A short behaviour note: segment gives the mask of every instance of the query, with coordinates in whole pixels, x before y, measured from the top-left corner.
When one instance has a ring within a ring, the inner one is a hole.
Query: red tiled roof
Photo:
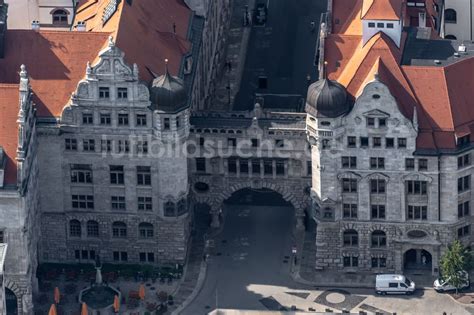
[[[7,30],[5,42],[5,58],[0,59],[0,82],[14,84],[19,83],[19,70],[21,64],[25,64],[30,79],[30,83],[34,94],[34,101],[37,105],[37,116],[57,117],[61,114],[63,107],[68,104],[71,94],[76,88],[79,81],[84,77],[87,62],[92,61],[96,58],[100,50],[107,42],[108,34],[102,33],[50,31],[12,30]]]
[[[0,124],[0,145],[3,149],[6,156],[6,167],[4,175],[4,185],[14,185],[17,181],[17,169],[16,152],[18,145],[18,126],[17,122],[19,109],[19,84],[0,84],[0,111],[1,115]]]
[[[102,21],[102,12],[110,0],[90,0],[80,2],[74,24],[80,21],[85,21],[87,31],[111,32],[116,44],[125,54],[125,58],[128,63],[137,63],[141,79],[148,82],[152,81],[153,77],[152,73],[158,75],[164,73],[165,69],[164,59],[169,59],[169,71],[174,75],[178,74],[183,57],[191,50],[191,44],[187,39],[189,24],[193,13],[187,6],[183,0],[135,0],[131,6],[122,0],[118,6],[117,10],[104,25]],[[174,25],[177,30],[174,34]]]
[[[400,20],[402,15],[402,0],[363,0],[361,19],[372,20]]]
[[[333,0],[333,33],[326,38],[324,56],[327,63],[326,71],[329,78],[337,81],[346,86],[349,93],[356,97],[360,94],[362,89],[377,73],[380,81],[387,85],[389,89],[396,99],[401,112],[411,120],[416,107],[419,129],[417,141],[417,147],[424,149],[452,149],[456,147],[455,136],[459,136],[474,132],[474,111],[471,104],[474,88],[474,58],[465,59],[445,67],[438,67],[400,66],[401,56],[405,45],[406,34],[403,35],[400,50],[387,35],[379,33],[374,35],[363,47],[361,33],[358,34],[361,16],[372,19],[376,19],[371,10],[375,12],[391,12],[393,8],[397,8],[401,1],[374,0],[350,0],[353,5],[348,5],[346,0]],[[361,10],[362,2],[371,9]],[[336,24],[334,20],[345,21],[344,24]]]

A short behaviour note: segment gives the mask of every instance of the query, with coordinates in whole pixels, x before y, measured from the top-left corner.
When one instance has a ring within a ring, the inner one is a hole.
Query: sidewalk
[[[245,12],[245,6],[248,5],[248,10],[252,11],[255,5],[255,0],[233,0],[232,11],[229,33],[226,50],[226,61],[230,61],[231,66],[230,69],[224,66],[221,72],[212,102],[212,110],[232,110],[234,99],[239,89],[246,58],[248,43],[250,36],[252,26],[243,26],[243,16]],[[230,101],[229,98],[229,85],[230,87]]]
[[[319,271],[314,268],[314,261],[316,252],[315,243],[315,234],[310,232],[301,232],[298,238],[301,249],[299,252],[299,259],[300,263],[294,268],[293,279],[297,282],[304,284],[322,288],[326,287],[337,288],[367,288],[374,289],[375,285],[375,274],[366,272],[350,273],[339,271]],[[419,275],[407,274],[408,277],[415,282],[418,288],[432,289],[434,281],[436,277],[429,275]]]

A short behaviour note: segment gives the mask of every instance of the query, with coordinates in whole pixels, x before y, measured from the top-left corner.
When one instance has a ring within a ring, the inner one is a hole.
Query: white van
[[[435,280],[433,285],[435,290],[435,291],[440,292],[453,291],[457,289],[450,283],[450,278],[444,278],[440,278]],[[469,274],[465,271],[460,271],[460,274],[463,280],[460,289],[470,288],[470,283]]]
[[[404,294],[411,295],[415,290],[415,283],[403,275],[393,274],[382,274],[376,276],[376,285],[375,289],[377,294]]]

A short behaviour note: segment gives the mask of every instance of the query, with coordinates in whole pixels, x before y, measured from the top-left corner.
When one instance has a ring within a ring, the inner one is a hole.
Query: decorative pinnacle
[[[88,60],[86,67],[86,73],[89,74],[92,72],[92,69],[89,61]]]
[[[113,37],[111,34],[108,39],[108,46],[110,47],[114,47],[115,45],[115,41],[114,43]]]
[[[20,77],[24,79],[28,78],[27,77],[27,74],[26,67],[23,63],[20,67]]]
[[[380,81],[380,77],[378,72],[377,71],[374,75],[374,79],[377,81]]]
[[[167,59],[165,59],[165,71],[167,75],[168,73],[168,64],[169,60]]]

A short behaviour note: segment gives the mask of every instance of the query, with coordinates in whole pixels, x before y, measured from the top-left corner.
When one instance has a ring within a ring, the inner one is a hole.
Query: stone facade
[[[16,295],[19,314],[32,314],[32,292],[37,289],[36,271],[37,265],[37,251],[40,232],[38,223],[39,219],[39,202],[37,186],[38,174],[36,124],[35,110],[32,105],[28,74],[23,65],[20,72],[19,96],[18,127],[17,168],[17,182],[16,186],[0,184],[0,214],[0,231],[2,235],[0,242],[4,242],[10,247],[4,261],[5,271],[3,275],[4,287],[10,290]]]
[[[315,268],[320,269],[341,269],[348,272],[358,271],[383,272],[401,272],[411,263],[421,265],[423,259],[430,266],[433,274],[437,274],[439,270],[438,262],[446,247],[459,237],[466,245],[470,245],[470,228],[462,232],[457,231],[470,224],[469,208],[465,214],[457,206],[467,201],[467,208],[473,203],[470,191],[472,168],[470,162],[463,166],[458,166],[458,159],[467,154],[469,162],[472,149],[464,148],[449,154],[434,154],[419,152],[416,147],[418,124],[416,114],[412,113],[409,117],[400,111],[396,101],[386,86],[376,79],[368,83],[357,98],[353,107],[347,114],[334,118],[318,117],[308,114],[307,125],[309,140],[312,145],[312,197],[318,223],[316,244],[317,250]],[[458,180],[466,175],[467,186],[458,192]],[[416,251],[407,254],[412,248]]]

